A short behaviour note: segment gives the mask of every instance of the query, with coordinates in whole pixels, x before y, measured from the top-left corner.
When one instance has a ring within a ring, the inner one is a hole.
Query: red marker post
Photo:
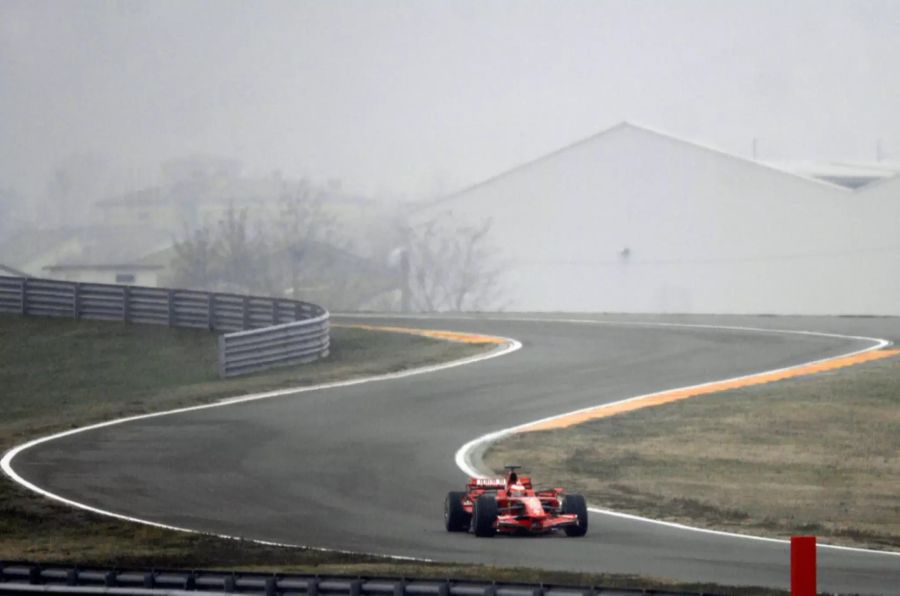
[[[817,585],[816,580],[816,541],[815,536],[792,536],[791,541],[791,596],[816,596]]]

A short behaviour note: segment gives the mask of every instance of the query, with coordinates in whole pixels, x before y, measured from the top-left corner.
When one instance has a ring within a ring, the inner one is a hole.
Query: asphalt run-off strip
[[[680,389],[669,390],[620,401],[562,415],[518,428],[515,432],[529,432],[567,428],[593,420],[612,416],[649,407],[666,404],[690,398],[740,388],[749,387],[834,370],[899,355],[900,349],[887,349],[861,353],[776,371],[751,375],[745,377]]]

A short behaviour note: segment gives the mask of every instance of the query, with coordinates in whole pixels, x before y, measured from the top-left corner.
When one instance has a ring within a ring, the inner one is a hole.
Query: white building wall
[[[118,269],[100,268],[94,269],[90,268],[68,269],[53,271],[44,271],[41,277],[66,281],[88,283],[97,283],[152,287],[158,287],[159,272],[155,270],[135,269],[124,266]],[[133,281],[119,281],[120,276],[133,276]]]
[[[807,179],[629,125],[623,125],[444,200],[414,215],[414,223],[437,217],[465,221],[493,218],[492,242],[500,248],[499,258],[508,263],[502,281],[508,309],[522,311],[572,311],[816,314],[900,314],[900,251],[880,248],[900,245],[898,205],[885,189],[882,194],[857,192]]]

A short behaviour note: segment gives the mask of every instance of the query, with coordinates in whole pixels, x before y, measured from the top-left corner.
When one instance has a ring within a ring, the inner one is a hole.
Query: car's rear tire
[[[475,535],[479,537],[491,537],[495,535],[497,531],[496,524],[498,513],[497,503],[495,497],[488,495],[481,495],[476,500],[474,504],[472,523],[472,528]]]
[[[471,514],[467,512],[463,506],[462,501],[466,494],[465,492],[452,491],[447,494],[444,506],[444,511],[445,527],[448,532],[467,532],[471,523]]]
[[[564,526],[564,530],[567,536],[572,537],[580,537],[586,535],[588,528],[588,513],[585,498],[579,494],[566,494],[564,498],[562,506],[562,513],[567,514],[576,514],[578,521],[577,525]]]

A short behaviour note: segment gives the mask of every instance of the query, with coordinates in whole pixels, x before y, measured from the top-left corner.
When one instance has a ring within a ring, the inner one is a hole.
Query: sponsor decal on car
[[[477,478],[475,485],[481,487],[505,487],[505,480],[501,478]]]

